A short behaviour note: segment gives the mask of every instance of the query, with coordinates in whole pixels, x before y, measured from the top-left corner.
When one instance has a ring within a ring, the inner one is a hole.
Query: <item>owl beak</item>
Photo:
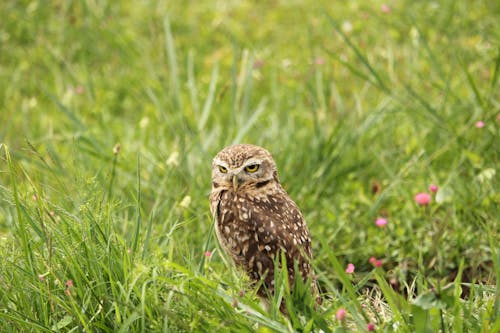
[[[233,190],[236,192],[238,188],[239,184],[238,178],[237,175],[233,175],[232,180]]]

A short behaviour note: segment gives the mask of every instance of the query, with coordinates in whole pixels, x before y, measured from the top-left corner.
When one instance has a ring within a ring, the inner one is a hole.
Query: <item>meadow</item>
[[[0,332],[500,332],[500,221],[498,184],[500,109],[500,3],[495,1],[272,1],[6,1],[0,7]],[[290,285],[282,274],[275,276],[278,291],[265,307],[243,274],[225,261],[215,238],[208,200],[211,184],[211,158],[226,145],[242,142],[265,146],[274,156],[283,185],[305,215],[312,237],[315,269],[323,296],[322,306],[316,306],[303,284]],[[282,299],[286,300],[288,316],[278,311]]]

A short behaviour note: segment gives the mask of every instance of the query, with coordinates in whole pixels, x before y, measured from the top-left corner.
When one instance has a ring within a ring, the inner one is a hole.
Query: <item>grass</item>
[[[500,332],[500,306],[499,197],[498,188],[500,91],[498,81],[500,62],[499,5],[491,1],[439,2],[381,2],[336,4],[312,2],[258,3],[244,2],[63,2],[57,3],[7,1],[1,4],[0,111],[0,330],[5,332],[144,331],[332,332],[367,331],[369,322],[380,332]],[[278,291],[266,307],[261,304],[244,275],[225,262],[216,243],[208,206],[211,159],[221,148],[236,141],[263,145],[274,154],[285,187],[304,212],[312,234],[316,269],[325,302],[318,308],[300,283],[291,287],[280,273],[275,277]],[[417,206],[413,197],[433,183],[440,187],[428,206]],[[284,298],[290,316],[280,315],[279,306]],[[389,222],[381,229],[373,223],[380,216]],[[368,263],[371,256],[381,260],[381,268]],[[340,308],[347,311],[344,321],[335,318]],[[349,262],[356,266],[353,274],[344,272]]]

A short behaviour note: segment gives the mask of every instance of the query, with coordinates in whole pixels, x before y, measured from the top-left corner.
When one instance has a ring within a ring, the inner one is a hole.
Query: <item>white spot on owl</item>
[[[259,261],[258,260],[256,264],[258,272],[261,273],[262,273],[262,269],[263,267],[261,262]]]

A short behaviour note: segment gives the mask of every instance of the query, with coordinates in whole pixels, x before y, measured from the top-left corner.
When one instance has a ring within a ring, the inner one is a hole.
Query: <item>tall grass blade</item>
[[[149,250],[149,246],[151,239],[151,233],[154,219],[155,215],[155,211],[153,210],[150,214],[148,221],[146,233],[144,241],[142,255],[141,259],[144,261],[147,255]]]
[[[210,113],[215,96],[216,88],[218,77],[218,64],[216,64],[213,69],[208,92],[203,108],[203,110],[198,122],[198,130],[200,131],[200,135],[204,133],[203,129],[204,129]]]
[[[18,327],[22,327],[27,331],[31,331],[31,329],[36,329],[38,333],[39,332],[50,332],[50,333],[54,332],[54,330],[35,321],[31,320],[24,315],[22,314],[18,316],[8,313],[0,312],[0,318],[3,318],[3,320],[13,322],[18,324],[17,328]],[[15,332],[12,327],[11,326],[12,332]]]
[[[136,196],[137,200],[136,205],[136,218],[135,229],[133,237],[133,243],[132,250],[135,255],[137,249],[142,221],[141,212],[141,173],[140,154],[138,154],[137,157],[137,173],[136,175],[137,179]]]
[[[110,201],[112,197],[112,193],[113,185],[115,177],[116,171],[116,167],[118,156],[118,150],[114,155],[112,163],[112,168],[109,182],[108,189],[108,197],[107,195],[108,201]]]
[[[491,231],[488,234],[490,246],[492,252],[491,256],[492,256],[493,265],[495,276],[496,283],[495,294],[495,301],[494,305],[493,316],[500,319],[500,252],[498,249],[498,240],[495,240]]]
[[[86,128],[85,126],[71,109],[63,104],[55,95],[51,93],[46,89],[42,87],[42,90],[51,101],[57,106],[59,110],[63,112],[72,123],[80,130],[85,130]]]
[[[19,199],[18,189],[17,184],[17,180],[15,174],[15,169],[13,164],[8,146],[4,144],[3,146],[9,170],[11,181],[13,200],[14,198],[15,207],[17,215],[17,223],[16,227],[21,240],[22,251],[24,254],[25,260],[27,261],[28,267],[33,277],[37,276],[36,275],[36,270],[34,267],[34,262],[32,249],[29,241],[28,232],[28,227],[23,217],[24,215],[22,211],[23,210],[22,205]]]
[[[230,123],[234,125],[236,124],[236,116],[238,113],[238,102],[239,98],[238,97],[239,93],[238,74],[238,64],[239,54],[238,49],[235,42],[233,44],[233,58],[231,66],[231,119]]]
[[[325,14],[331,25],[347,44],[351,50],[353,50],[357,57],[368,70],[372,74],[376,81],[376,86],[377,86],[384,91],[390,95],[391,91],[384,82],[381,77],[368,60],[354,44],[351,40],[342,30],[337,22],[329,14]]]
[[[459,62],[461,63],[462,69],[465,74],[468,83],[471,88],[473,93],[476,100],[477,105],[480,106],[481,110],[485,111],[485,105],[477,86],[467,67],[467,66],[463,60]]]
[[[171,95],[174,99],[175,104],[173,105],[177,108],[181,110],[183,109],[180,96],[179,79],[178,65],[175,52],[174,40],[172,35],[170,19],[167,14],[164,19],[164,28],[166,48],[169,70],[170,87],[171,91],[170,90]]]
[[[187,67],[187,86],[190,93],[191,107],[193,108],[194,114],[199,115],[200,109],[198,98],[198,92],[194,70],[194,57],[193,52],[191,49],[188,54]]]
[[[427,100],[423,96],[419,94],[409,85],[405,85],[405,88],[409,95],[415,99],[421,105],[428,116],[426,119],[430,120],[436,125],[445,130],[449,130],[446,125],[446,121],[440,116],[438,110],[431,106]]]
[[[376,280],[382,291],[385,299],[390,307],[394,315],[396,321],[400,323],[402,332],[410,332],[408,318],[403,314],[408,313],[408,308],[410,305],[399,295],[394,292],[385,279],[380,273],[381,272],[376,272],[375,275]]]
[[[247,133],[254,125],[258,120],[262,113],[265,111],[267,102],[267,98],[263,97],[256,108],[252,113],[251,117],[245,121],[245,122],[242,127],[238,130],[237,134],[233,141],[233,143],[240,143],[243,138]]]
[[[497,84],[498,79],[500,70],[500,48],[499,46],[498,51],[495,61],[495,64],[491,81],[490,85],[490,89],[492,92],[495,91]]]
[[[438,62],[438,58],[435,53],[432,49],[426,36],[415,19],[415,15],[413,13],[408,16],[413,28],[418,32],[418,40],[423,43],[424,48],[427,53],[431,63],[434,70],[438,71],[439,75],[439,79],[440,77],[445,85],[448,81],[447,76],[443,70],[444,66]]]

